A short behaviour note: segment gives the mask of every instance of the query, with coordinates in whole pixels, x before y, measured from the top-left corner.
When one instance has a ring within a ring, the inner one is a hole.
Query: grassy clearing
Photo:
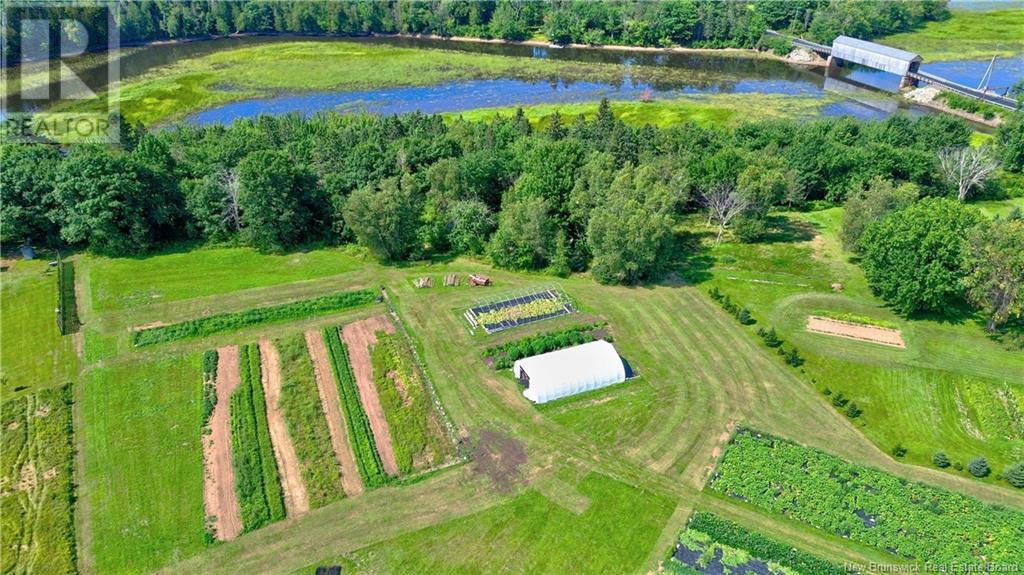
[[[1024,372],[1024,355],[992,340],[985,333],[983,320],[967,314],[950,321],[940,318],[903,319],[894,314],[872,295],[860,270],[841,249],[838,239],[842,209],[835,208],[824,211],[786,215],[776,236],[758,244],[724,244],[710,250],[714,259],[707,287],[716,286],[740,305],[747,306],[765,329],[773,326],[785,341],[797,348],[806,361],[801,376],[821,392],[841,393],[864,410],[854,422],[884,452],[901,443],[908,451],[904,460],[930,467],[933,454],[939,450],[965,465],[971,459],[983,454],[997,471],[1024,457],[1024,442],[1004,434],[988,435],[978,431],[981,407],[975,408],[962,389],[980,385],[991,396],[1005,384],[1019,390],[1019,373]],[[883,348],[866,342],[844,340],[805,331],[806,316],[825,311],[860,316],[900,329],[908,348],[904,350]],[[833,293],[831,283],[842,284],[842,293]],[[967,473],[951,467],[945,471],[967,477]]]
[[[343,292],[311,299],[229,313],[219,314],[169,325],[143,329],[131,333],[131,341],[134,346],[145,346],[185,339],[203,337],[226,331],[236,331],[243,328],[262,324],[323,315],[370,303],[378,296],[372,288],[354,291]]]
[[[0,295],[0,330],[5,336],[0,351],[0,389],[5,399],[10,399],[21,393],[30,393],[36,390],[65,385],[74,378],[77,370],[73,336],[61,336],[56,324],[54,313],[58,297],[57,274],[44,260],[19,260],[13,262],[10,268],[0,276],[2,291]]]
[[[357,465],[364,484],[368,489],[384,484],[387,480],[366,414],[362,406],[355,380],[350,363],[347,348],[342,340],[339,328],[323,328],[322,334],[330,355],[333,370],[338,387],[341,405],[345,415],[349,439],[352,445]]]
[[[847,462],[825,453],[771,437],[744,431],[735,436],[720,461],[710,488],[768,510],[901,556],[943,564],[979,561],[998,564],[1018,560],[1024,553],[1024,513],[986,504],[970,497],[921,484],[908,483],[889,474]]]
[[[343,496],[340,465],[333,452],[329,433],[311,362],[302,333],[276,340],[274,344],[280,355],[282,380],[280,401],[282,410],[301,468],[301,475],[308,493],[311,508],[320,507]]]
[[[980,11],[953,10],[949,20],[938,22],[929,22],[923,27],[915,31],[897,34],[880,38],[875,41],[920,54],[926,61],[987,59],[993,56],[1008,57],[1017,56],[1024,52],[1024,43],[1021,32],[1024,27],[1024,9]]]
[[[362,265],[362,254],[356,249],[326,249],[281,255],[262,254],[250,248],[205,248],[192,251],[178,251],[139,258],[107,258],[99,256],[85,256],[83,264],[88,266],[91,277],[91,299],[96,311],[123,310],[286,283],[304,281],[349,272]]]
[[[624,101],[611,101],[611,108],[616,117],[629,124],[638,125],[651,124],[659,128],[691,121],[703,126],[726,126],[754,120],[763,120],[783,118],[807,118],[819,115],[822,108],[835,100],[834,96],[812,97],[766,94],[708,94],[679,97],[648,102]],[[532,105],[523,108],[525,116],[536,129],[544,129],[550,124],[555,113],[561,114],[564,125],[580,115],[592,120],[597,114],[598,102],[585,103]],[[447,118],[463,117],[468,120],[489,120],[498,115],[509,116],[516,114],[517,107],[488,108],[445,114]]]
[[[268,428],[265,400],[261,382],[260,353],[258,347],[250,344],[240,350],[242,361],[240,368],[241,380],[239,388],[232,393],[230,411],[232,446],[232,460],[235,473],[235,485],[244,531],[256,530],[265,524],[285,518],[285,511],[281,487]]]
[[[439,423],[424,382],[412,356],[401,335],[378,332],[376,345],[370,350],[375,384],[388,425],[399,471],[403,474],[441,464],[451,455],[453,450]]]
[[[82,418],[75,430],[84,462],[80,497],[84,497],[90,555],[96,573],[129,573],[148,572],[168,562],[195,554],[204,548],[202,453],[199,434],[200,412],[195,381],[201,369],[200,353],[192,353],[174,357],[133,359],[96,368],[87,373],[80,391]]]
[[[570,509],[533,489],[491,509],[377,544],[351,554],[341,560],[329,560],[317,564],[343,564],[353,573],[370,571],[393,573],[494,573],[511,566],[513,571],[527,573],[626,573],[639,570],[663,523],[668,520],[676,504],[672,498],[643,490],[598,474],[589,474],[576,484],[566,486],[583,502],[582,511]]]
[[[67,386],[42,390],[32,395],[24,395],[4,402],[0,443],[0,512],[2,516],[0,570],[4,573],[40,573],[69,574],[76,573],[76,543],[73,520],[74,499],[71,388]]]

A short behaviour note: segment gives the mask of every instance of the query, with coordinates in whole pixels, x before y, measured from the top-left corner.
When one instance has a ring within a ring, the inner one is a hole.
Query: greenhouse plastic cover
[[[613,345],[603,339],[588,343],[518,360],[513,365],[513,373],[518,378],[523,369],[529,377],[529,386],[522,394],[535,403],[541,403],[622,382],[627,378],[624,364]]]

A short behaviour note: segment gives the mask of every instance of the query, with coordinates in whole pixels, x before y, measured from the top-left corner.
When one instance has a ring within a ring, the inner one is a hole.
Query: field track
[[[394,327],[385,316],[380,315],[345,325],[342,330],[344,342],[348,348],[353,372],[359,391],[361,401],[369,421],[384,470],[388,475],[397,476],[399,472],[386,419],[378,397],[373,376],[369,346],[376,344],[376,331],[394,332]]]
[[[262,380],[266,398],[267,416],[271,439],[281,479],[285,505],[288,517],[300,516],[309,511],[309,500],[301,475],[299,463],[280,406],[281,381],[280,360],[277,350],[268,338],[264,337],[259,340]]]
[[[337,388],[335,384],[325,343],[320,331],[315,328],[305,331],[305,338],[310,357],[312,361],[322,406],[324,411],[331,439],[332,447],[342,469],[342,484],[346,495],[353,496],[362,493],[363,487],[354,456],[347,433]]]
[[[217,402],[209,421],[211,433],[203,437],[203,449],[205,466],[204,481],[205,506],[206,516],[215,518],[213,522],[214,532],[218,540],[232,540],[243,530],[238,502],[236,497],[234,471],[232,460],[229,405],[231,395],[240,385],[239,360],[239,348],[235,346],[225,346],[218,349],[218,361],[216,377],[216,388]]]

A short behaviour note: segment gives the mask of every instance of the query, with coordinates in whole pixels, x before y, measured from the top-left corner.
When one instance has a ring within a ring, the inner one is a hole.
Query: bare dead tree
[[[241,226],[239,200],[240,185],[238,175],[234,170],[221,172],[218,178],[218,183],[224,192],[226,201],[225,212],[224,218],[228,223],[232,230],[238,230]]]
[[[750,205],[750,200],[737,192],[732,183],[719,183],[700,191],[700,203],[707,210],[708,218],[708,223],[716,222],[719,227],[715,245],[719,244],[726,228],[732,219],[746,210]]]
[[[990,153],[986,145],[981,147],[945,148],[938,152],[941,170],[946,180],[957,187],[958,199],[964,202],[973,188],[979,186],[987,180],[998,167],[999,163]]]

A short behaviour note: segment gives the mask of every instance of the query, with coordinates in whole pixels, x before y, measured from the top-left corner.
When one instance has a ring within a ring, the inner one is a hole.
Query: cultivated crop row
[[[0,546],[0,573],[76,573],[76,547],[73,516],[74,498],[72,476],[72,398],[71,387],[41,390],[38,394],[4,400],[2,414],[2,432],[0,436],[0,453],[3,493],[0,497]]]
[[[484,325],[500,324],[504,322],[514,322],[519,320],[558,313],[564,311],[564,305],[561,301],[554,299],[537,299],[528,302],[481,313],[477,317],[478,322]]]
[[[349,437],[358,467],[365,486],[371,488],[383,485],[388,479],[383,470],[380,456],[377,450],[368,418],[363,408],[348,356],[348,352],[341,338],[339,328],[329,327],[322,330],[322,335],[327,347],[338,388],[341,405],[345,415]]]
[[[232,393],[230,405],[232,448],[232,458],[235,475],[235,484],[244,532],[250,531],[285,517],[283,497],[266,418],[266,406],[261,381],[260,352],[256,345],[246,345],[241,349],[240,368],[241,379],[239,388]]]
[[[558,330],[535,335],[491,347],[484,351],[484,356],[493,359],[495,369],[510,369],[516,360],[590,342],[595,339],[595,331],[607,326],[604,321],[591,324],[573,326]],[[605,334],[604,339],[610,340],[610,336]]]
[[[316,508],[339,498],[343,495],[339,465],[332,449],[331,440],[318,390],[312,363],[302,333],[274,341],[280,356],[282,381],[280,404],[301,469],[301,475],[309,497],[310,507]]]
[[[375,291],[371,289],[339,293],[312,299],[230,313],[224,313],[168,325],[139,330],[130,334],[133,346],[142,346],[175,341],[188,338],[203,337],[226,331],[233,331],[258,324],[304,318],[331,313],[373,302],[377,296]]]
[[[216,350],[207,350],[203,356],[203,376],[201,386],[201,429],[205,430],[216,405],[217,401],[216,388],[216,377],[219,355]]]
[[[423,460],[435,465],[442,463],[452,450],[451,445],[447,442],[436,418],[422,378],[408,349],[399,335],[377,332],[377,342],[371,352],[374,380],[380,401],[386,417],[399,470],[403,475],[414,471],[415,462]]]
[[[811,554],[797,549],[710,513],[696,512],[691,518],[687,526],[687,531],[695,531],[707,535],[711,540],[748,553],[759,559],[776,563],[804,575],[847,575],[848,571],[843,566],[833,563]]]
[[[984,503],[968,496],[921,484],[914,484],[880,471],[852,464],[830,455],[769,436],[745,431],[738,433],[725,452],[709,488],[849,539],[905,557],[947,564],[989,563],[1009,563],[1024,557],[1024,513]]]

